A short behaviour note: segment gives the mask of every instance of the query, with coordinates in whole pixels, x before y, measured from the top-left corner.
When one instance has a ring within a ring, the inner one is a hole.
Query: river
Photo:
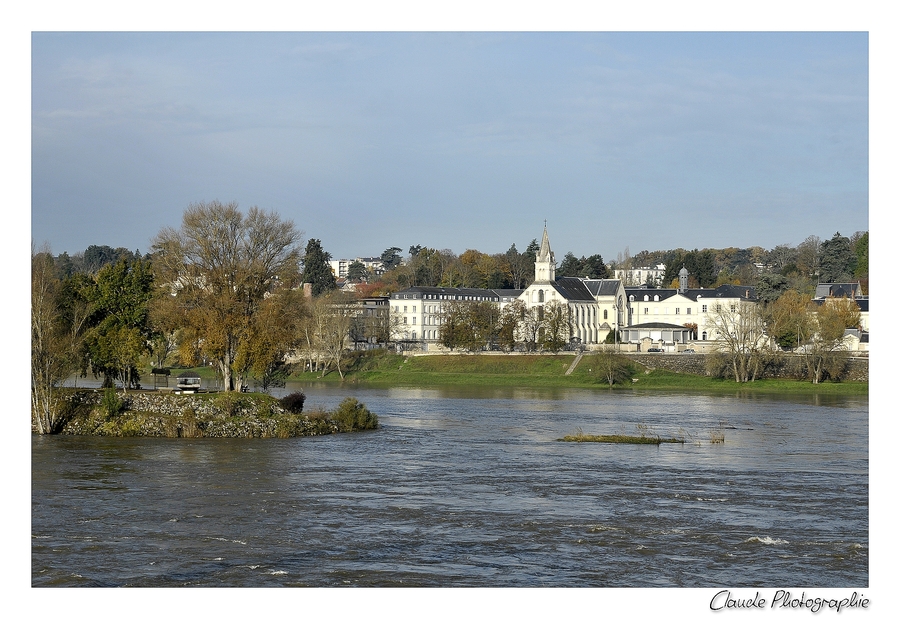
[[[314,586],[543,587],[868,587],[869,515],[868,403],[866,397],[784,397],[612,392],[570,389],[376,388],[305,385],[308,407],[333,407],[346,395],[357,397],[379,416],[382,428],[373,432],[295,439],[123,439],[53,436],[32,438],[32,585],[40,587]],[[585,434],[638,433],[638,424],[646,432],[686,437],[686,444],[637,445],[560,442],[556,439],[581,429]],[[724,443],[710,443],[710,433],[724,432]]]

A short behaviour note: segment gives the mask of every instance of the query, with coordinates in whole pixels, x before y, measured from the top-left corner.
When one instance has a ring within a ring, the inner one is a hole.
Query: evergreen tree
[[[336,288],[336,280],[329,264],[330,255],[322,249],[319,239],[310,239],[307,245],[304,260],[304,269],[302,282],[312,284],[312,294],[317,296]]]
[[[575,255],[571,252],[565,253],[565,255],[557,270],[557,276],[562,277],[574,277],[578,275],[582,267],[582,261],[575,257]]]
[[[832,239],[822,242],[820,246],[820,257],[819,266],[820,282],[845,282],[850,280],[856,268],[856,256],[851,249],[850,239],[836,232]]]

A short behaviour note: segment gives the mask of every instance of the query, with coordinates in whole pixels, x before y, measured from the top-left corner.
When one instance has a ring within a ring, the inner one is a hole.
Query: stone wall
[[[707,375],[706,362],[708,355],[704,354],[690,354],[680,353],[676,354],[658,353],[628,353],[623,355],[649,369],[663,369],[671,372],[701,375]],[[802,358],[798,355],[783,355],[768,365],[762,378],[796,378],[802,370]],[[869,378],[869,357],[851,357],[848,361],[845,373],[841,376],[841,380],[867,382]]]

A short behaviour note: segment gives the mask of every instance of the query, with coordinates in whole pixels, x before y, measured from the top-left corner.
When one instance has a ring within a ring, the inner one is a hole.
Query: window
[[[412,318],[412,324],[415,325],[416,323],[416,318],[414,315]]]
[[[403,318],[404,324],[408,324],[408,319],[409,318],[405,317]]]
[[[649,308],[645,307],[644,310],[644,314],[647,315],[649,314]]]
[[[680,314],[680,308],[675,308],[675,313],[676,315]]]
[[[643,300],[645,301],[649,301],[649,297],[648,295],[644,295]]]
[[[703,313],[707,313],[707,305],[702,305],[701,312]],[[706,339],[705,337],[704,335],[704,339]]]
[[[702,340],[707,340],[707,332],[705,331],[703,332],[702,333]]]
[[[608,310],[604,309],[603,312],[603,316],[604,320],[608,318]]]
[[[543,303],[544,301],[544,292],[543,290],[539,290],[538,293],[538,301],[539,303]]]
[[[691,309],[689,306],[686,311],[686,312],[689,316],[691,313]]]

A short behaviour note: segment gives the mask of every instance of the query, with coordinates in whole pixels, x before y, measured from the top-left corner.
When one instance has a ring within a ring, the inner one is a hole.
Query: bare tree
[[[769,340],[764,331],[764,322],[756,303],[743,303],[737,300],[723,302],[716,302],[706,316],[706,330],[713,332],[719,345],[719,350],[727,356],[736,382],[747,382],[755,380],[762,368],[762,357],[768,346]]]

